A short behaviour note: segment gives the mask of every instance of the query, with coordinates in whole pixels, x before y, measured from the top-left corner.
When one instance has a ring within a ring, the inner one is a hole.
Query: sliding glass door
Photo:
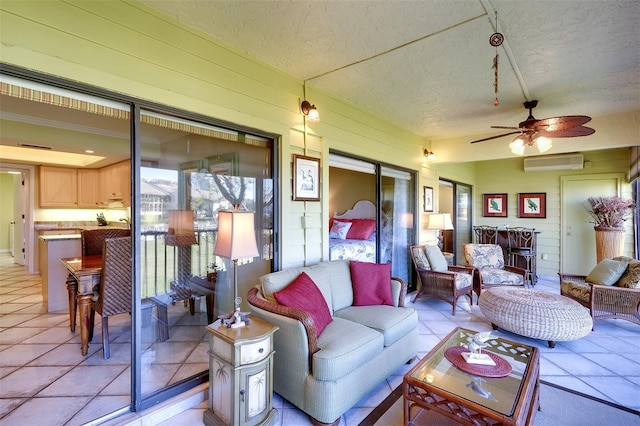
[[[329,246],[329,260],[344,259],[392,264],[392,275],[409,282],[411,267],[408,248],[415,240],[415,173],[410,171],[365,159],[357,158],[331,152],[330,157],[329,184],[330,188],[329,209],[333,212],[331,224],[335,221],[375,221],[375,232],[361,237],[347,233],[346,238],[339,238],[330,231]]]

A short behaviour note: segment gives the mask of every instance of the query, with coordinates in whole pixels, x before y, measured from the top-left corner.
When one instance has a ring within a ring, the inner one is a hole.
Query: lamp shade
[[[435,214],[431,214],[427,216],[426,229],[431,230],[453,230],[454,228],[452,222],[451,215],[448,213],[439,213]]]
[[[166,244],[173,246],[187,246],[197,244],[194,227],[194,212],[191,210],[169,210],[168,213],[169,217],[168,232],[166,239]]]
[[[254,226],[254,216],[253,212],[229,211],[222,210],[218,212],[218,232],[216,244],[214,251],[215,255],[234,260],[241,258],[251,257],[255,257],[259,255],[257,247]]]

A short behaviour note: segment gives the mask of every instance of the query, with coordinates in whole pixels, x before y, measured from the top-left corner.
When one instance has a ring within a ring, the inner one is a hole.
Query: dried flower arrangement
[[[631,217],[632,210],[635,206],[634,200],[627,199],[617,196],[598,196],[588,198],[587,210],[594,220],[595,225],[594,229],[607,228],[622,228],[624,221]]]

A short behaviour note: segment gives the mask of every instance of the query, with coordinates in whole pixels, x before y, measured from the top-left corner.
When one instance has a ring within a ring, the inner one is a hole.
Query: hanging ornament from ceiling
[[[504,39],[504,35],[498,32],[495,32],[490,36],[489,41],[491,46],[495,47],[496,53],[493,59],[494,79],[494,91],[495,95],[494,106],[499,106],[498,91],[499,67],[499,62],[498,47],[503,44]],[[497,11],[495,14],[495,19],[496,31],[498,27],[497,15]]]

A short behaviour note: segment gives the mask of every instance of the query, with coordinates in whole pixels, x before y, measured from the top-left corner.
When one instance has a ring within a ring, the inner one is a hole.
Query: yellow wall
[[[289,249],[283,252],[282,267],[314,263],[328,257],[328,232],[323,232],[330,215],[327,203],[291,202],[291,155],[302,154],[320,158],[326,166],[330,148],[418,170],[426,142],[418,136],[344,103],[333,97],[307,87],[307,98],[319,108],[322,121],[308,125],[308,135],[304,136],[303,117],[299,111],[303,87],[302,82],[220,43],[175,21],[168,22],[165,17],[136,2],[112,2],[4,1],[0,4],[1,36],[3,45],[0,55],[2,61],[191,111],[281,136],[282,237],[279,244]],[[303,230],[302,216],[310,216],[314,225]],[[322,167],[322,182],[328,182],[328,167]],[[328,186],[322,184],[322,200],[328,199]]]
[[[517,226],[532,227],[541,232],[538,237],[538,273],[542,275],[556,275],[560,269],[560,235],[561,223],[560,211],[561,177],[566,176],[594,175],[612,173],[629,172],[629,148],[624,148],[583,152],[584,160],[589,166],[579,170],[546,171],[542,172],[523,172],[523,158],[518,158],[443,165],[437,167],[439,177],[466,183],[473,184],[473,224],[478,225],[488,225],[502,228],[506,225],[513,227]],[[517,193],[537,193],[542,192],[546,193],[547,214],[545,219],[518,218]],[[487,193],[506,193],[508,198],[508,214],[507,218],[483,217],[483,196]],[[631,226],[627,226],[627,235],[625,239],[625,255],[633,257],[633,235]],[[625,181],[621,187],[621,195],[626,198],[631,198],[631,185]],[[586,274],[593,266],[585,264],[584,269]],[[546,260],[539,259],[542,253],[548,255]]]
[[[511,194],[529,190],[544,191],[557,198],[559,173],[527,175],[521,172],[520,159],[439,165],[426,162],[422,155],[423,149],[432,145],[423,138],[311,87],[307,87],[307,98],[319,108],[321,121],[308,124],[306,131],[299,107],[303,94],[302,82],[162,15],[134,1],[17,1],[5,0],[0,3],[0,37],[2,41],[0,61],[202,114],[280,136],[281,144],[280,158],[281,228],[282,268],[315,263],[328,257],[328,219],[333,212],[329,209],[328,156],[330,149],[418,171],[418,187],[431,186],[437,191],[439,176],[474,185],[475,205],[484,192],[507,192]],[[321,202],[292,202],[292,153],[321,158]],[[434,142],[437,154],[450,161],[456,161],[454,148],[443,142]],[[550,231],[543,242],[545,250],[551,250],[559,239]],[[591,172],[609,167],[600,168],[595,153],[586,153],[593,166]],[[540,265],[547,272],[553,273],[554,263]],[[302,227],[303,217],[310,217],[312,226]],[[425,213],[419,215],[419,228],[421,235]],[[550,209],[557,208],[557,199],[551,198]],[[421,189],[417,205],[423,204]],[[619,171],[617,162],[609,168]]]

